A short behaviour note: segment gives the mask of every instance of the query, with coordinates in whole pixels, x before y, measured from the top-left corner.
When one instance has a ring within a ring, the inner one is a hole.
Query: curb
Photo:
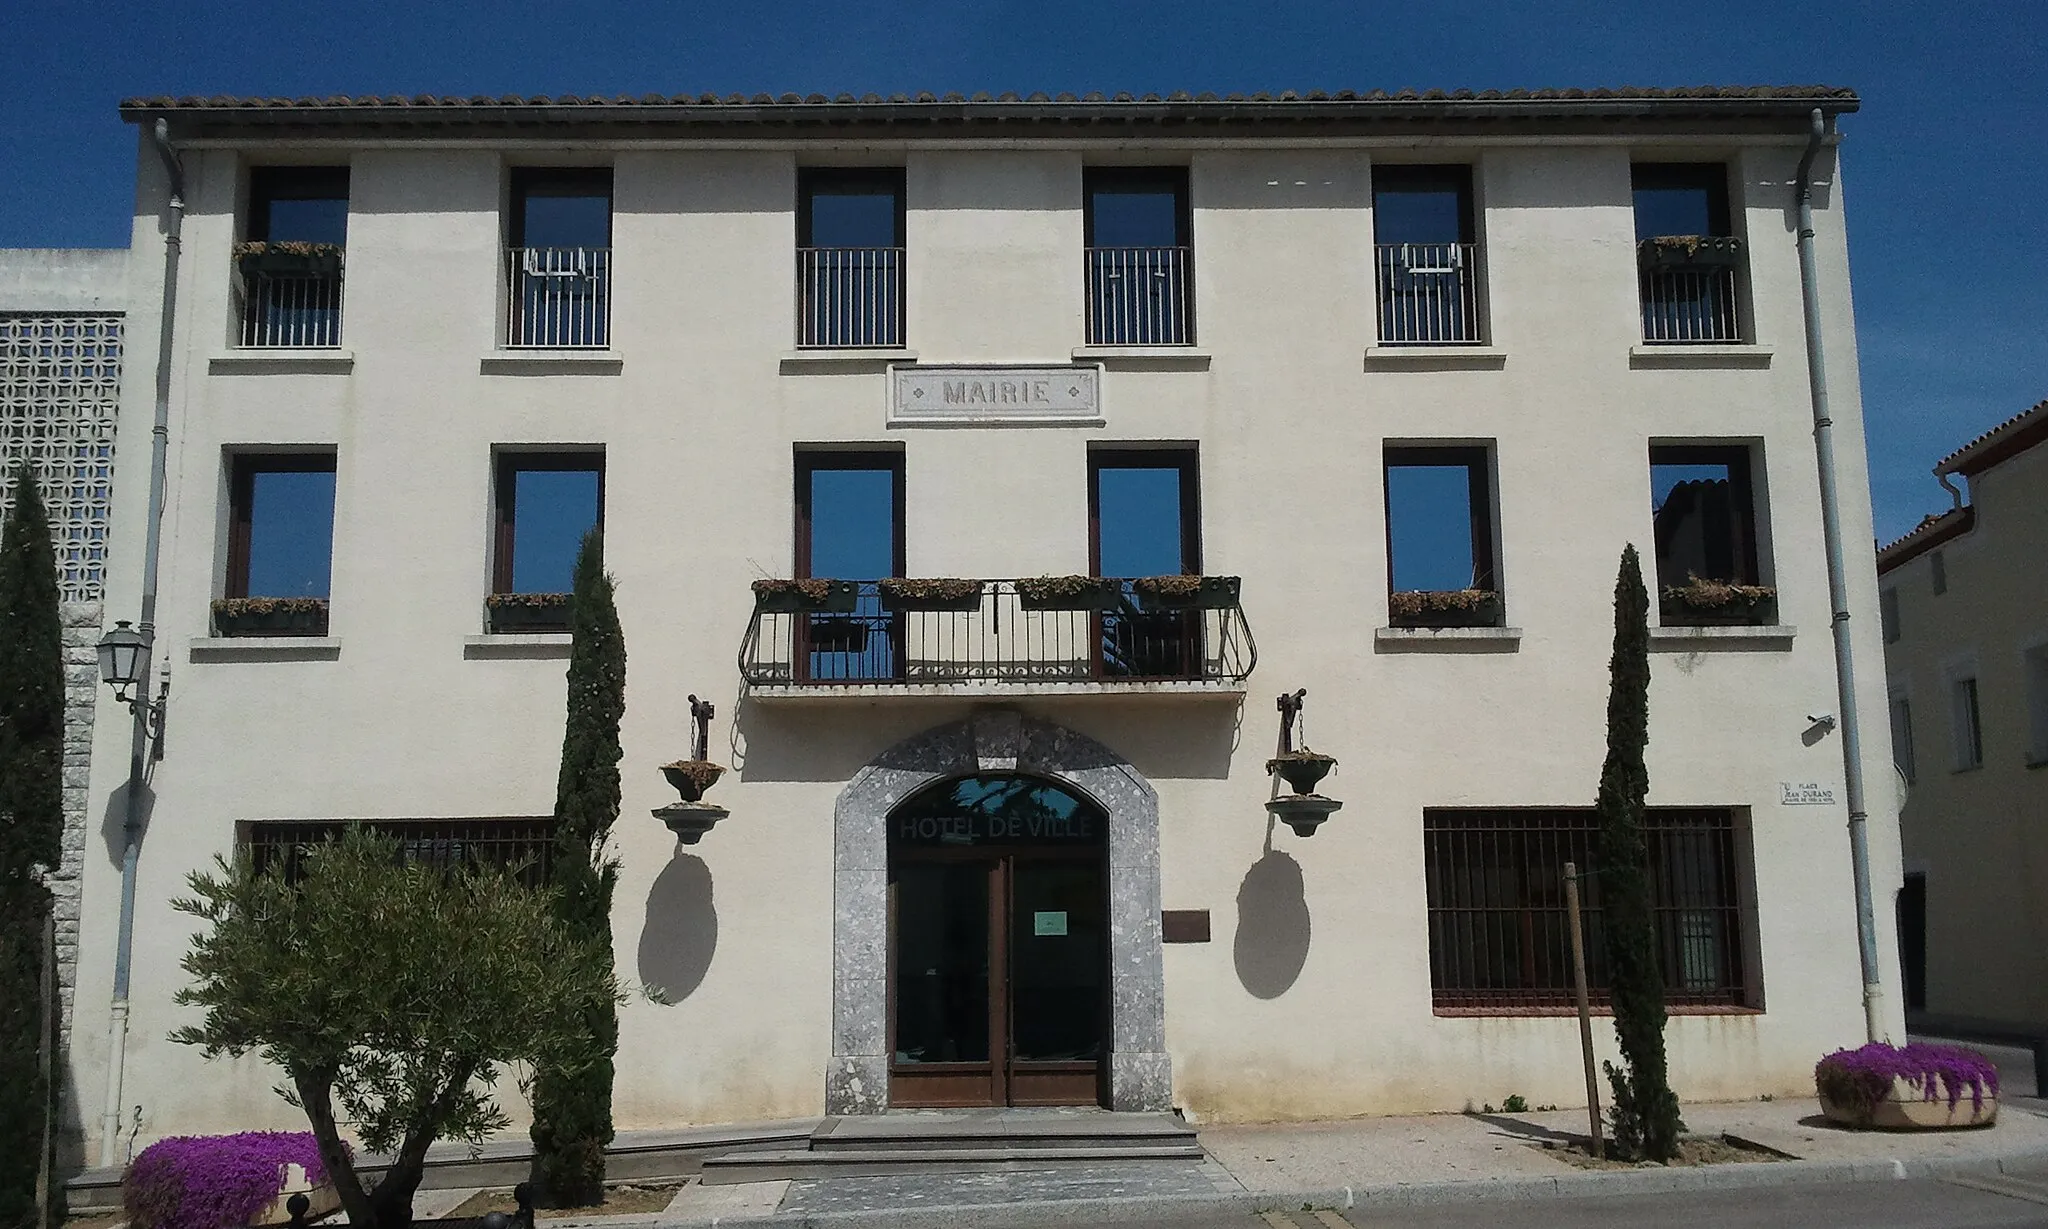
[[[599,1217],[549,1222],[549,1229],[600,1229],[644,1225],[668,1229],[744,1229],[755,1226],[800,1229],[1012,1229],[1069,1224],[1109,1224],[1322,1208],[1342,1210],[1417,1207],[1466,1202],[1493,1202],[1769,1188],[1800,1185],[2002,1175],[2014,1166],[2048,1166],[2048,1148],[1989,1157],[1921,1159],[1890,1158],[1852,1161],[1801,1161],[1570,1174],[1548,1177],[1384,1184],[1213,1195],[1057,1200],[848,1212],[673,1218],[663,1216]]]

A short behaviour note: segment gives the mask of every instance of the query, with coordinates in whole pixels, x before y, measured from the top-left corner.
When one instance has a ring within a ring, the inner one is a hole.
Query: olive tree
[[[283,1070],[287,1082],[277,1092],[305,1112],[350,1223],[361,1229],[407,1229],[428,1146],[438,1138],[477,1142],[510,1124],[491,1091],[507,1062],[577,1064],[588,1051],[580,1024],[593,1010],[613,1008],[619,994],[608,955],[560,922],[549,889],[524,886],[502,868],[442,865],[408,858],[396,840],[351,825],[338,839],[311,848],[294,882],[276,865],[259,874],[247,860],[189,876],[191,895],[174,906],[204,923],[182,964],[194,981],[177,995],[179,1004],[204,1008],[203,1022],[175,1030],[172,1040],[202,1047],[208,1056],[259,1054]],[[337,1122],[349,1121],[366,1150],[390,1155],[389,1168],[366,1190]]]

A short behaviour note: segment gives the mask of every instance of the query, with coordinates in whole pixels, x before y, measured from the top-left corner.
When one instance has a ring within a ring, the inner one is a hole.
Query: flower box
[[[1726,236],[1669,235],[1646,238],[1638,243],[1639,264],[1643,269],[1653,271],[1683,269],[1720,269],[1737,267],[1741,261],[1742,244],[1739,239]]]
[[[861,618],[817,617],[809,620],[803,639],[809,652],[860,654],[867,650],[871,628],[869,622]]]
[[[1132,583],[1143,607],[1147,610],[1231,609],[1239,605],[1241,578],[1234,576],[1167,575],[1139,578]]]
[[[1121,608],[1123,601],[1121,584],[1117,579],[1076,575],[1019,579],[1016,586],[1020,606],[1027,610],[1060,610],[1114,612]]]
[[[752,583],[757,613],[799,613],[804,612],[851,613],[856,609],[860,587],[853,581],[806,578],[792,579],[760,579]]]
[[[1775,622],[1777,593],[1774,587],[1708,580],[1693,575],[1685,585],[1663,587],[1660,594],[1659,607],[1661,623],[1668,626],[1730,625],[1767,625]]]
[[[1900,1130],[1916,1130],[1988,1126],[1996,1121],[1999,1078],[1995,1066],[1975,1052],[1956,1047],[1920,1044],[1899,1047],[1873,1042],[1857,1049],[1839,1051],[1822,1059],[1815,1069],[1816,1092],[1827,1120],[1854,1127]]]
[[[1389,596],[1389,615],[1392,626],[1413,628],[1488,627],[1499,626],[1502,616],[1500,593],[1490,590],[1467,589],[1451,591],[1396,591]]]
[[[486,598],[488,630],[495,634],[532,633],[569,631],[572,625],[572,593],[493,593]]]
[[[913,579],[893,578],[879,581],[882,608],[891,612],[910,611],[974,612],[980,609],[984,584],[979,580],[947,578]]]
[[[237,267],[245,278],[258,275],[313,277],[337,277],[342,271],[344,249],[341,245],[292,241],[273,242],[251,241],[236,244],[234,250]]]
[[[215,632],[220,637],[323,636],[327,633],[329,604],[327,598],[294,598],[248,597],[216,599],[211,607]]]

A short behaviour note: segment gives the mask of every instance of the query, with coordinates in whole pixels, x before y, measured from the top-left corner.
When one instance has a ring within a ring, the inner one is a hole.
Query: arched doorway
[[[1132,764],[1110,748],[1071,729],[1008,709],[989,708],[969,718],[929,728],[881,751],[849,781],[834,805],[834,899],[831,1057],[825,1071],[825,1112],[833,1115],[880,1113],[889,1108],[895,1055],[890,1026],[892,1002],[889,974],[889,818],[901,804],[937,784],[976,776],[1019,775],[1045,781],[1093,804],[1107,819],[1105,836],[1109,1019],[1106,1051],[1100,1058],[1108,1108],[1121,1111],[1164,1111],[1172,1106],[1172,1067],[1165,1049],[1163,958],[1160,929],[1159,815],[1157,794]]]
[[[1107,1047],[1109,1017],[1105,839],[1109,818],[1094,802],[1053,782],[1012,772],[942,780],[901,802],[888,816],[891,1105],[899,1107],[1101,1104],[1104,1098],[1102,1056]]]

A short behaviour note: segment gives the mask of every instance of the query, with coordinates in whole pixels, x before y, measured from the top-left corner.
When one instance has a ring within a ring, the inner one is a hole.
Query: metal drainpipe
[[[1854,680],[1848,595],[1840,521],[1836,470],[1819,305],[1811,198],[1811,167],[1827,135],[1827,123],[1821,109],[1811,111],[1809,140],[1796,172],[1797,236],[1809,378],[1830,596],[1841,734],[1867,1039],[1874,1042],[1886,1039],[1872,890],[1858,710]]]
[[[143,799],[149,751],[149,673],[146,663],[137,680],[124,820],[121,892],[110,1021],[111,1039],[107,1086],[102,1118],[99,1161],[102,1166],[116,1165],[120,1126],[138,861],[144,816]],[[170,139],[167,120],[158,117],[151,134],[167,171],[170,190],[165,240],[164,275],[156,374],[149,503],[138,631],[152,651],[158,586],[161,528],[166,476],[174,314],[185,201],[184,171]]]

